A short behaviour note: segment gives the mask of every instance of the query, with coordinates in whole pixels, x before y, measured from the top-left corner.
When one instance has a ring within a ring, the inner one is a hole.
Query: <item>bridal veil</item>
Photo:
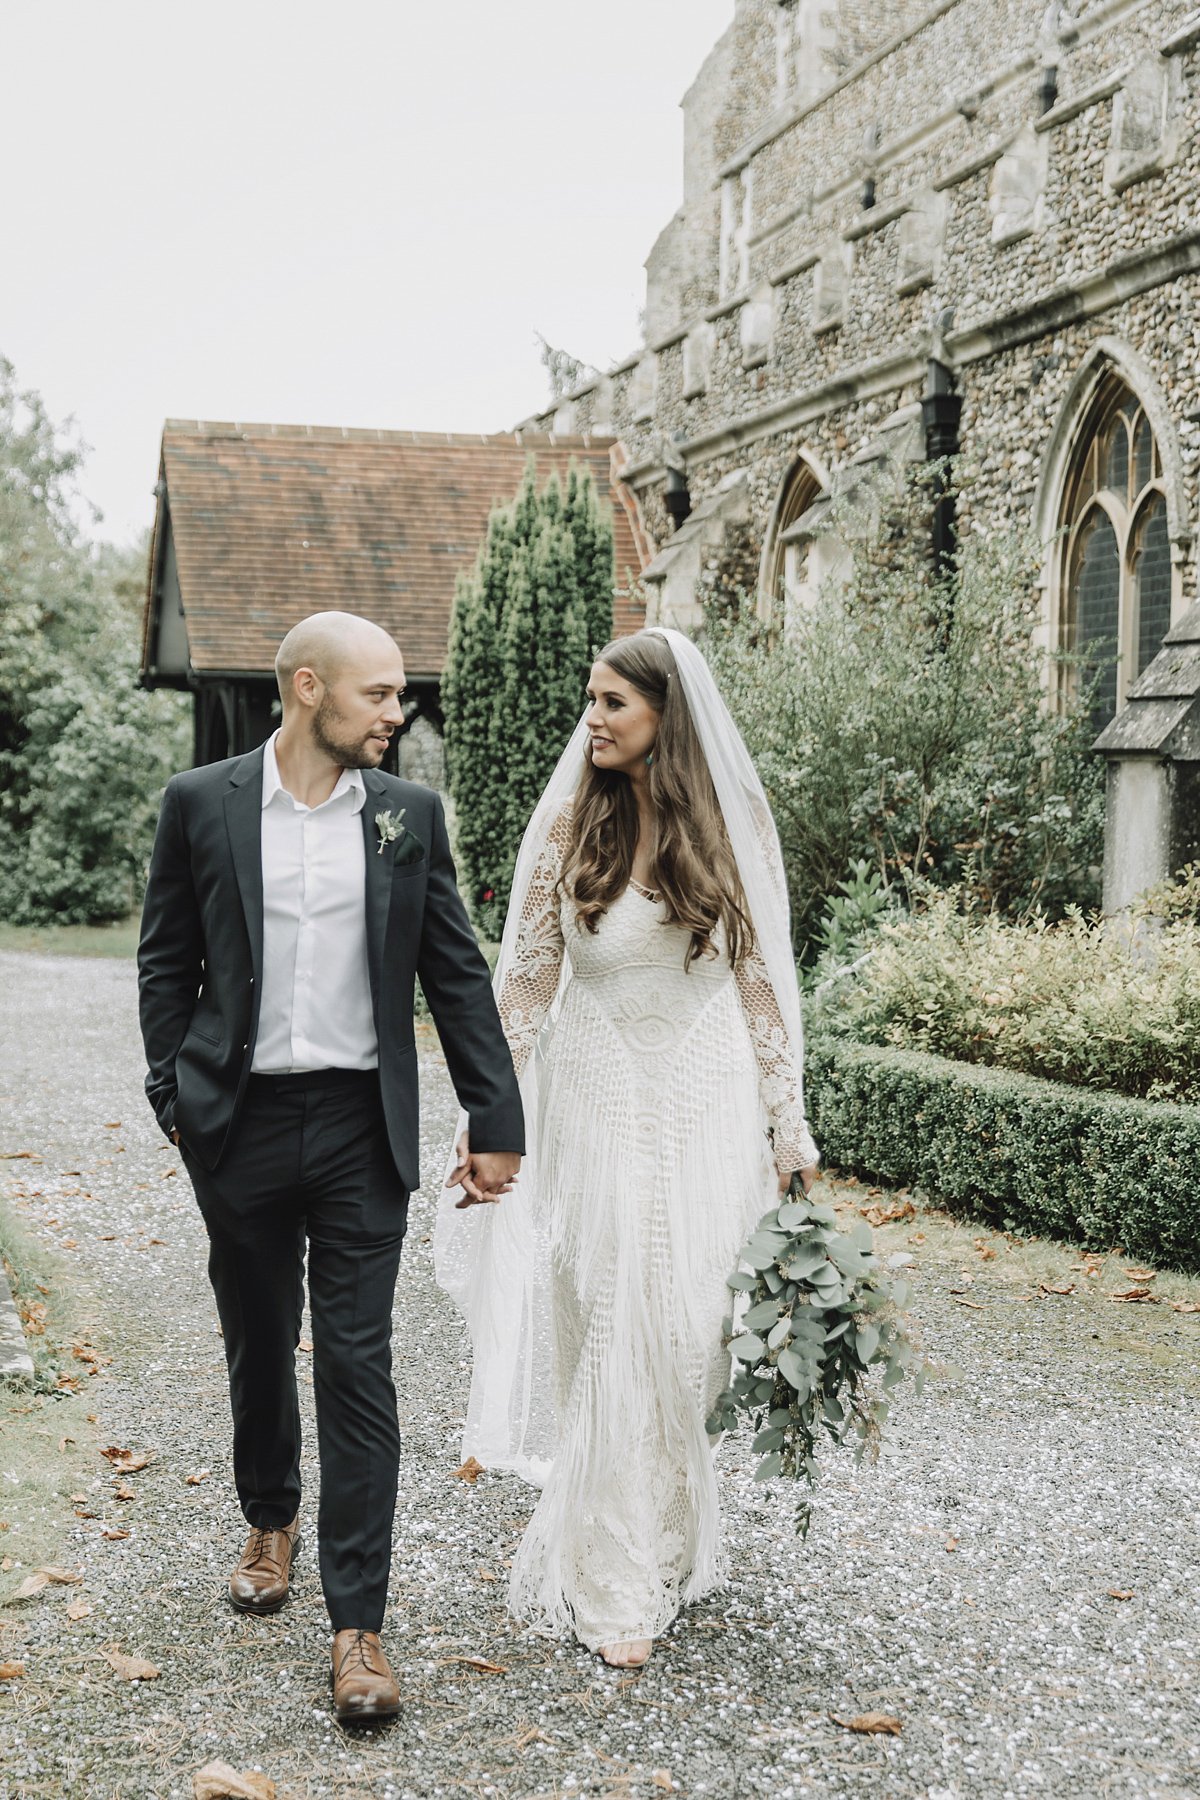
[[[463,1457],[473,1456],[487,1469],[510,1469],[541,1485],[556,1449],[557,1427],[552,1400],[549,1277],[537,1164],[539,1071],[569,976],[569,959],[564,959],[561,986],[521,1081],[528,1151],[518,1187],[498,1203],[456,1209],[457,1190],[443,1190],[434,1239],[436,1276],[468,1323],[473,1347],[473,1373],[463,1443]],[[801,1009],[791,941],[787,891],[778,838],[768,802],[749,755],[700,651],[678,630],[654,627],[668,642],[710,772],[736,862],[757,944],[779,1007],[784,1030],[800,1058]],[[557,765],[524,834],[518,854],[494,987],[498,997],[513,961],[530,883],[557,817],[576,792],[589,734],[581,719]]]

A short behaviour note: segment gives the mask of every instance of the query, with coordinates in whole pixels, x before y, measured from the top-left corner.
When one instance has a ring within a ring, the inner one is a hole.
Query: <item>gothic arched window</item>
[[[1101,390],[1087,417],[1066,490],[1064,511],[1062,647],[1087,653],[1084,668],[1100,674],[1091,720],[1098,733],[1124,704],[1128,689],[1157,653],[1171,620],[1172,569],[1161,458],[1148,415],[1131,389],[1114,376]]]
[[[766,590],[769,597],[772,615],[778,618],[787,617],[789,588],[794,588],[798,578],[798,562],[796,548],[786,540],[785,534],[822,495],[821,481],[808,462],[801,460],[791,469],[776,509],[767,574]]]

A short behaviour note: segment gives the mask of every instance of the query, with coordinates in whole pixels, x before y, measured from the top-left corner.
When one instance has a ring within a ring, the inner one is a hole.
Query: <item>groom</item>
[[[386,1601],[400,1444],[390,1350],[391,1314],[410,1191],[419,1181],[418,1082],[413,1027],[414,976],[419,975],[470,1131],[454,1174],[467,1203],[494,1200],[511,1186],[524,1146],[521,1101],[485,967],[458,894],[441,804],[434,791],[377,772],[401,714],[404,668],[397,645],[373,623],[343,612],[310,616],[285,636],[276,660],[283,725],[260,750],[173,777],[164,795],[147,885],[139,957],[141,1022],[149,1071],[146,1089],[162,1129],[180,1146],[210,1238],[209,1265],[229,1366],[235,1481],[251,1534],[230,1582],[232,1604],[248,1612],[272,1613],[286,1601],[291,1563],[300,1546],[300,1426],[294,1366],[301,1319],[306,1238],[321,1486],[317,1529],[321,1579],[333,1629],[334,1708],[343,1720],[382,1717],[398,1711],[399,1690],[378,1640]]]

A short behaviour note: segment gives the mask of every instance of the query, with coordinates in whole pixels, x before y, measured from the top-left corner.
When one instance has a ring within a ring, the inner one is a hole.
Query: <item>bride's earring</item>
[[[645,758],[645,763],[648,767],[652,765],[654,761],[654,752],[652,749]]]

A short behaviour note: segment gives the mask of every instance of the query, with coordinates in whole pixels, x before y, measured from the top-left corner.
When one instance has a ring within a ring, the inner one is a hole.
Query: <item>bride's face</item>
[[[656,742],[660,716],[646,699],[627,681],[606,664],[598,662],[593,665],[587,693],[590,704],[585,717],[590,736],[591,760],[596,767],[631,775],[645,768],[645,760]]]

